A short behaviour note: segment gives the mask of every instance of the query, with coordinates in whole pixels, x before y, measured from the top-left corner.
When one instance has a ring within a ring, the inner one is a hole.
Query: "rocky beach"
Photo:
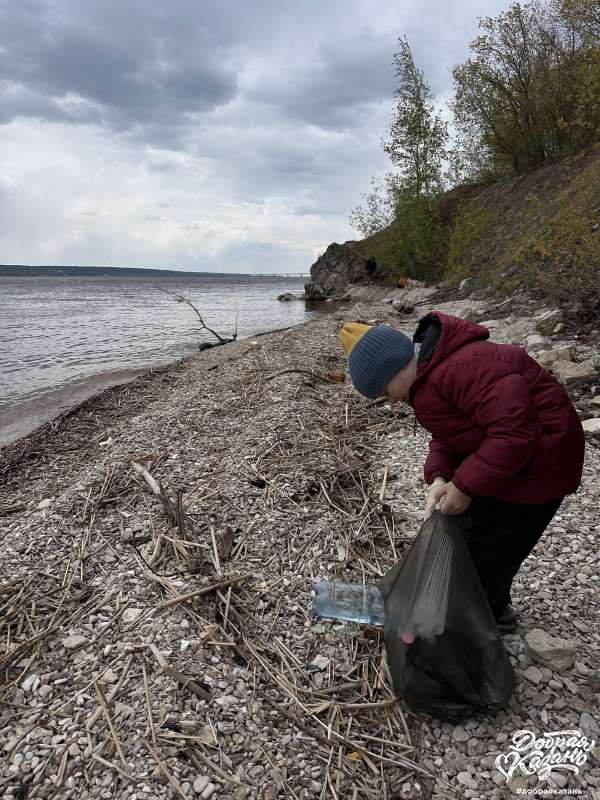
[[[591,750],[577,772],[559,766],[544,778],[518,770],[508,777],[496,767],[496,757],[508,753],[515,732],[526,729],[536,735],[577,729],[590,740],[600,740],[600,663],[598,531],[600,516],[600,414],[599,331],[581,334],[553,308],[544,309],[517,293],[502,303],[482,291],[470,294],[436,288],[393,289],[360,287],[336,311],[300,325],[216,347],[107,390],[0,451],[0,794],[6,798],[75,799],[274,798],[508,798],[533,790],[567,790],[587,800],[600,800],[600,746]],[[503,637],[518,683],[507,707],[496,713],[479,713],[457,726],[409,710],[393,691],[380,628],[318,620],[311,613],[311,589],[319,578],[372,583],[385,574],[410,546],[418,532],[426,493],[422,468],[429,438],[407,407],[368,402],[335,375],[346,370],[338,334],[343,321],[388,322],[411,335],[419,318],[432,308],[477,320],[490,329],[492,341],[520,344],[565,383],[588,429],[583,483],[576,495],[568,496],[513,583],[513,598],[521,613],[517,632]]]

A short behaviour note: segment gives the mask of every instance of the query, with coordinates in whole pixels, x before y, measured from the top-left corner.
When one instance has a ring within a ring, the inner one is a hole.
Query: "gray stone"
[[[473,322],[477,322],[481,314],[475,309],[471,307],[466,307],[456,312],[457,317]]]
[[[477,789],[478,785],[475,779],[471,776],[469,772],[463,771],[465,772],[459,772],[457,776],[457,780],[464,786],[470,789]]]
[[[585,362],[578,364],[563,360],[557,360],[552,366],[552,370],[558,380],[567,386],[574,386],[591,379],[596,375],[593,365]]]
[[[200,794],[206,789],[210,781],[208,776],[200,776],[194,781],[193,788],[195,793]]]
[[[492,329],[500,327],[501,323],[501,321],[492,319],[493,320],[488,320],[480,322],[479,324],[491,330]]]
[[[21,688],[26,692],[34,691],[38,687],[40,683],[40,678],[36,673],[32,673],[23,680],[21,684]]]
[[[515,794],[523,794],[524,790],[528,789],[528,782],[526,777],[522,775],[513,775],[508,783],[508,788]]]
[[[539,334],[531,334],[526,337],[526,348],[529,350],[535,350],[540,348],[547,343],[547,339]]]
[[[572,355],[571,346],[566,345],[548,350],[540,350],[535,359],[544,366],[550,366],[558,361],[563,361],[572,362]]]
[[[541,671],[535,666],[529,666],[523,673],[524,677],[528,680],[537,685],[542,682],[543,677]]]
[[[462,726],[456,726],[452,732],[452,736],[456,742],[465,742],[469,740],[470,736]]]
[[[141,616],[143,612],[143,609],[133,607],[125,609],[122,619],[125,624],[130,624],[136,622]]]
[[[582,421],[582,426],[585,431],[591,434],[595,435],[600,434],[600,418],[593,418]]]
[[[551,779],[558,788],[565,788],[567,784],[567,776],[561,773],[552,771],[554,772],[550,772],[549,778]]]
[[[544,312],[541,314],[535,317],[535,329],[539,334],[548,335],[552,333],[557,324],[561,322],[562,317],[562,313],[560,309],[553,309]]]
[[[562,672],[568,669],[573,665],[575,658],[575,648],[572,641],[553,636],[540,629],[534,629],[525,635],[526,648],[528,653],[535,662],[550,669],[555,672]]]
[[[588,739],[592,739],[598,743],[600,739],[600,726],[588,711],[580,714],[579,723],[579,728]]]
[[[280,294],[277,298],[278,300],[286,302],[301,299],[291,293],[288,292]]]
[[[85,644],[87,644],[88,640],[86,637],[79,634],[74,634],[68,637],[67,637],[60,642],[65,649],[70,650],[75,649]]]

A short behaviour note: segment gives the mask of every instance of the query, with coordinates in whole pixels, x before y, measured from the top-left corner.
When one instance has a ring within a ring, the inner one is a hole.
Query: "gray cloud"
[[[477,33],[477,16],[495,15],[506,6],[505,0],[456,0],[450,20],[442,0],[303,0],[302,4],[272,0],[171,0],[167,3],[132,0],[0,0],[0,141],[4,177],[0,177],[0,244],[5,262],[119,264],[241,270],[305,269],[331,240],[341,241],[356,236],[346,220],[369,186],[370,176],[384,172],[389,166],[380,146],[393,106],[394,78],[390,62],[399,36],[407,34],[417,62],[440,100],[451,90],[450,66],[466,58],[468,43]]]
[[[19,5],[8,3],[0,9],[0,27],[3,32],[4,47],[0,52],[0,75],[10,96],[3,103],[3,122],[20,115],[71,122],[98,122],[117,129],[127,130],[171,117],[202,112],[228,102],[236,94],[236,75],[233,65],[223,59],[223,43],[211,42],[198,15],[190,14],[190,5],[176,28],[172,21],[178,17],[168,15],[155,4],[105,2],[91,13],[89,4],[32,0],[20,0]],[[184,4],[172,3],[174,11]],[[210,14],[210,3],[202,6]]]

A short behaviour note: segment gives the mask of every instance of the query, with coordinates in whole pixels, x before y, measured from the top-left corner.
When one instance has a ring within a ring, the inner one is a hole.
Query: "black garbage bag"
[[[515,687],[515,676],[483,588],[459,526],[453,518],[436,511],[423,525],[409,552],[377,585],[385,598],[385,615],[384,636],[390,670],[395,690],[413,710],[426,712],[445,721],[455,722],[470,716],[480,709],[499,709],[506,705]]]

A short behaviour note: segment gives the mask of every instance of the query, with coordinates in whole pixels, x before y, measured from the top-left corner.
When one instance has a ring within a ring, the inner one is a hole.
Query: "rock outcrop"
[[[287,292],[279,295],[277,298],[280,301],[286,302],[304,299],[304,295],[297,296],[292,293]]]
[[[343,244],[332,243],[310,268],[311,280],[305,286],[305,300],[345,299],[350,284],[361,285],[367,285],[371,283],[389,283],[389,279],[377,265],[375,261],[370,255],[366,255],[356,242],[350,241]]]

